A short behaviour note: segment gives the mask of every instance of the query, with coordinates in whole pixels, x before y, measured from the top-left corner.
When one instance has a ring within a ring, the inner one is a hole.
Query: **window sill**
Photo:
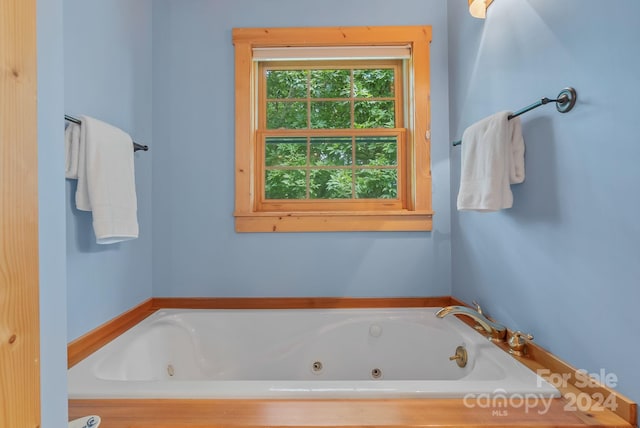
[[[235,230],[240,233],[253,232],[334,232],[357,231],[432,231],[432,212],[399,211],[385,212],[377,211],[375,212],[271,212],[249,213],[235,213]]]

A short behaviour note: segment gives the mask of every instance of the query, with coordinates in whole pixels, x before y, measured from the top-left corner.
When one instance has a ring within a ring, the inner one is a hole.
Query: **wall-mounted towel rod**
[[[134,152],[140,150],[144,151],[148,151],[149,149],[147,145],[142,145],[133,141]],[[72,116],[68,115],[65,114],[64,118],[68,121],[76,124],[81,125],[81,120]]]
[[[574,88],[568,86],[561,91],[556,99],[550,99],[546,97],[528,106],[523,108],[508,116],[509,120],[548,103],[555,102],[557,110],[562,113],[569,112],[575,105],[577,98],[577,94]],[[457,146],[462,144],[461,140],[452,143],[453,146]]]

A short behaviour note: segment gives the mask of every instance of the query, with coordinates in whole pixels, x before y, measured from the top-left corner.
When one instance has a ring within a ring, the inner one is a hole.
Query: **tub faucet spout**
[[[471,308],[462,306],[448,306],[439,310],[436,315],[439,319],[451,314],[459,314],[468,316],[476,321],[488,334],[490,339],[494,341],[504,341],[506,334],[506,327],[490,320],[481,313]]]

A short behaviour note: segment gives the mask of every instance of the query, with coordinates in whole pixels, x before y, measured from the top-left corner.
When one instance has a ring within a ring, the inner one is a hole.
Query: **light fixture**
[[[469,6],[469,11],[472,16],[476,18],[480,18],[482,19],[486,18],[486,11],[489,6],[493,0],[468,0]]]

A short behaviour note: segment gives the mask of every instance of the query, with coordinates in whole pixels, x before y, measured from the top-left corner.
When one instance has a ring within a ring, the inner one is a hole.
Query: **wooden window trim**
[[[431,26],[392,26],[388,27],[277,28],[251,28],[233,29],[233,41],[235,48],[235,89],[236,93],[235,116],[235,226],[237,232],[372,231],[430,231],[432,226],[431,183],[430,159],[429,48],[431,37]],[[411,70],[405,81],[412,88],[407,94],[413,104],[413,113],[408,122],[412,125],[407,130],[406,168],[411,182],[406,183],[406,206],[386,211],[377,206],[375,210],[341,211],[260,211],[257,202],[256,170],[258,138],[256,134],[258,119],[254,107],[258,95],[256,69],[253,59],[253,49],[260,47],[299,46],[326,46],[391,45],[408,44],[412,47]]]

